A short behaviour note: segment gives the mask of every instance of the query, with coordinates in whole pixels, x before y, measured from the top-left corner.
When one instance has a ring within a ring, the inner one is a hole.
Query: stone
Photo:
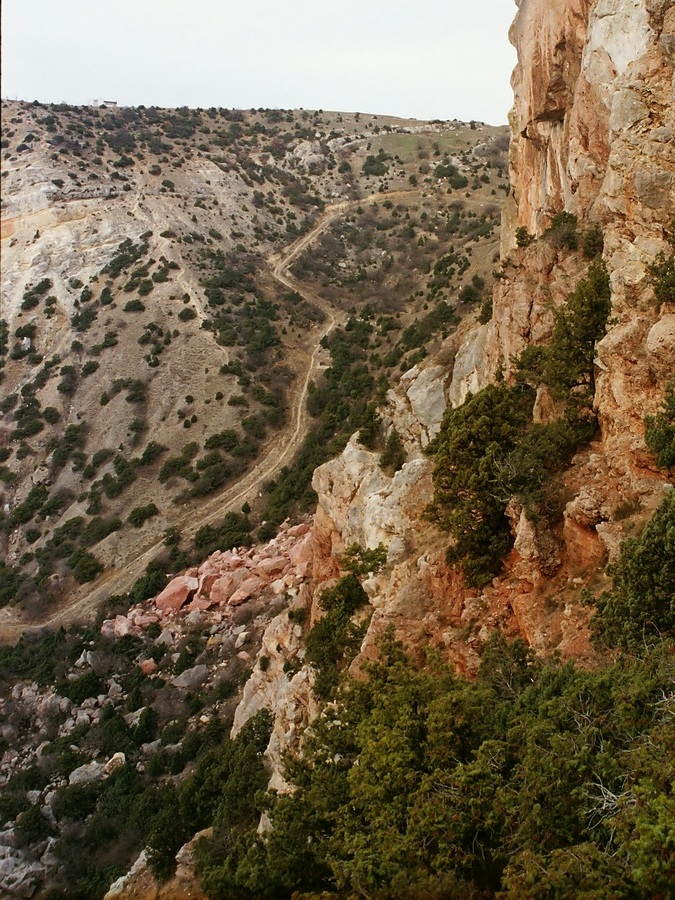
[[[140,628],[132,623],[128,618],[122,615],[115,616],[113,623],[113,631],[114,637],[119,638],[129,635],[140,636],[141,632]]]
[[[663,171],[655,172],[638,171],[634,176],[635,190],[636,195],[641,203],[656,210],[665,208],[670,197],[672,197],[675,184],[675,177],[672,173]]]
[[[71,772],[69,776],[69,785],[83,785],[91,783],[101,779],[105,773],[105,766],[97,761],[93,761],[78,767]]]
[[[193,576],[183,575],[173,578],[158,596],[155,601],[157,608],[163,612],[174,612],[180,610],[187,601],[190,596],[197,590],[199,583],[197,578]]]
[[[209,675],[209,667],[203,664],[199,664],[186,670],[172,679],[174,686],[184,690],[193,691],[200,687],[207,679]]]
[[[274,576],[283,573],[289,562],[288,558],[284,556],[277,556],[266,559],[262,559],[254,566],[253,571],[260,577],[268,580]]]
[[[311,568],[313,556],[313,537],[311,531],[304,536],[302,540],[291,549],[289,553],[289,558],[291,563],[295,568],[298,575],[305,577],[309,572]]]
[[[126,758],[124,752],[116,752],[107,762],[104,769],[106,775],[109,775],[126,764]]]
[[[251,598],[256,591],[264,585],[263,580],[256,576],[253,576],[244,580],[236,591],[229,597],[229,604],[232,606],[237,606]]]
[[[306,523],[302,523],[288,528],[287,533],[289,537],[301,537],[307,534],[310,530],[310,526]]]
[[[146,677],[154,674],[157,670],[157,664],[154,659],[150,658],[142,661],[139,666],[142,672]]]

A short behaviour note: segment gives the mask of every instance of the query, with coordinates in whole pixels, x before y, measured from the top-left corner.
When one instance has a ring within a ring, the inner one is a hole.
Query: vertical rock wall
[[[459,580],[444,576],[443,553],[437,539],[409,519],[421,488],[397,483],[396,504],[405,514],[397,518],[404,532],[415,535],[402,560],[397,560],[367,588],[377,612],[364,650],[376,638],[378,621],[395,622],[399,636],[413,646],[419,638],[414,609],[425,623],[425,640],[443,648],[460,669],[472,669],[475,648],[494,627],[520,635],[542,652],[556,648],[565,656],[581,659],[589,650],[585,624],[589,614],[579,603],[580,588],[590,583],[601,587],[605,562],[618,552],[621,540],[647,517],[669,487],[644,446],[644,417],[658,409],[675,370],[675,305],[656,303],[647,270],[660,251],[670,252],[667,236],[675,211],[674,88],[675,4],[670,0],[520,0],[510,36],[517,50],[510,158],[512,193],[503,218],[502,275],[495,289],[492,321],[469,331],[456,353],[444,397],[453,407],[494,379],[500,369],[509,379],[517,356],[528,345],[545,343],[551,335],[554,309],[563,304],[589,266],[582,254],[558,249],[545,239],[517,248],[516,231],[521,226],[538,239],[562,210],[578,216],[580,232],[599,224],[604,236],[604,257],[611,279],[612,313],[607,334],[597,347],[596,405],[602,433],[587,452],[578,455],[565,479],[568,496],[563,525],[552,534],[528,521],[523,509],[508,509],[516,541],[502,577],[481,592],[469,591]],[[318,471],[315,483],[319,497],[316,573],[333,574],[339,549],[355,539],[372,547],[382,536],[375,526],[380,504],[390,491],[379,484],[374,460],[351,444],[341,459]],[[416,410],[401,399],[391,415],[405,434],[425,433],[408,421]],[[542,393],[535,411],[541,421],[551,412]],[[434,569],[434,590],[419,574]]]
[[[482,381],[488,381],[500,365],[509,373],[513,356],[525,346],[546,340],[551,324],[550,308],[563,301],[585,263],[559,256],[540,242],[528,248],[516,249],[515,230],[523,225],[533,236],[540,236],[556,213],[564,210],[577,215],[582,228],[598,223],[605,236],[605,258],[612,284],[612,316],[607,334],[598,347],[597,407],[601,423],[604,451],[624,477],[643,463],[643,417],[659,407],[668,377],[675,371],[675,310],[672,304],[657,305],[646,271],[659,252],[668,250],[666,236],[675,215],[675,3],[665,0],[522,0],[511,33],[520,60],[513,76],[511,167],[512,196],[503,220],[504,277],[497,289]]]

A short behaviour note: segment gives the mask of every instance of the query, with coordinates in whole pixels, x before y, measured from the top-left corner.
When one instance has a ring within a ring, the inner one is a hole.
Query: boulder
[[[230,574],[219,577],[212,585],[209,596],[212,603],[227,603],[230,597],[236,588],[236,584],[234,579]]]
[[[143,674],[146,676],[152,675],[157,669],[157,664],[154,659],[145,659],[140,664],[140,668]]]
[[[292,564],[296,569],[298,574],[302,577],[306,576],[310,570],[312,564],[313,554],[313,544],[312,533],[310,532],[305,535],[303,539],[290,550],[289,557]]]
[[[113,621],[113,633],[115,638],[120,638],[128,635],[132,635],[138,637],[141,633],[141,629],[130,621],[127,617],[118,614]]]
[[[281,574],[288,565],[289,561],[287,557],[283,556],[277,556],[260,560],[254,567],[253,571],[260,577],[268,580],[274,576]]]
[[[104,769],[106,775],[109,775],[116,770],[122,767],[126,764],[126,758],[124,752],[116,752],[108,761],[105,765]]]
[[[194,690],[198,688],[205,682],[208,677],[209,671],[209,666],[203,665],[198,665],[186,670],[172,680],[175,687],[185,690]]]
[[[69,780],[69,785],[85,785],[101,779],[105,774],[105,766],[97,761],[93,761],[75,769],[70,773]]]
[[[243,581],[237,590],[233,593],[229,599],[230,606],[237,606],[249,599],[258,589],[264,585],[263,580],[256,576],[251,576]]]
[[[188,574],[178,576],[171,581],[158,596],[155,603],[158,609],[165,613],[180,610],[187,601],[190,596],[195,593],[199,586],[199,582],[197,578]]]

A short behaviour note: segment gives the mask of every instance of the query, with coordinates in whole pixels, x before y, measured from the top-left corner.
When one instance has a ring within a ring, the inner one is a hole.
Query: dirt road
[[[211,499],[197,510],[191,510],[178,517],[175,523],[189,540],[199,528],[216,520],[222,519],[227,512],[240,509],[246,499],[254,497],[265,483],[276,475],[280,469],[290,461],[300,446],[308,430],[309,418],[306,407],[306,398],[310,382],[317,372],[322,339],[336,326],[340,315],[319,297],[309,292],[289,276],[287,270],[291,263],[344,212],[348,205],[340,203],[328,208],[325,214],[313,229],[285,250],[270,257],[269,265],[274,278],[288,289],[297,291],[307,300],[322,309],[326,317],[325,321],[315,329],[312,352],[306,355],[304,372],[300,377],[299,387],[292,399],[290,421],[286,429],[275,437],[251,470],[234,485]],[[162,542],[155,539],[144,544],[141,538],[137,546],[137,552],[124,568],[109,567],[96,582],[83,586],[73,593],[68,602],[43,619],[39,626],[34,626],[22,619],[17,608],[9,607],[0,610],[0,642],[4,643],[17,640],[21,633],[34,627],[67,625],[93,617],[98,606],[110,596],[127,592],[149,563],[161,550]]]
[[[312,352],[306,354],[304,373],[300,375],[299,387],[292,400],[290,421],[286,429],[273,439],[253,468],[234,485],[217,495],[197,509],[187,511],[176,519],[175,524],[186,538],[191,539],[200,527],[222,519],[227,512],[239,510],[245,501],[256,496],[264,483],[272,479],[293,457],[307,434],[309,423],[306,401],[309,384],[317,374],[322,339],[345,317],[319,296],[309,291],[289,275],[288,269],[295,259],[337,220],[360,205],[398,196],[406,197],[419,192],[413,190],[371,195],[363,200],[341,202],[328,206],[320,221],[305,235],[279,253],[271,255],[268,262],[273,277],[286,288],[296,291],[305,299],[320,308],[327,318],[315,331]],[[35,626],[23,619],[16,607],[6,607],[0,611],[0,644],[17,640],[22,632],[35,628],[63,626],[93,618],[97,607],[110,596],[127,592],[161,550],[163,543],[154,536],[144,543],[141,536],[136,547],[136,555],[122,568],[109,567],[96,582],[82,586],[73,592],[69,600]]]

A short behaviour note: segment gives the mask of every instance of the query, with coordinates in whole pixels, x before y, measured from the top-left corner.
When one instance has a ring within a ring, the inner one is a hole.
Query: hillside
[[[117,148],[129,189],[104,201],[137,225],[122,253],[142,254],[115,277],[122,226],[79,288],[57,278],[55,265],[36,274],[54,283],[40,293],[27,275],[8,289],[5,378],[18,398],[4,410],[9,433],[37,421],[6,457],[4,537],[10,552],[3,634],[21,639],[0,651],[1,876],[12,896],[136,898],[483,898],[670,897],[674,881],[675,399],[675,158],[672,154],[675,11],[667,0],[522,0],[510,36],[517,50],[507,181],[504,132],[476,123],[416,123],[359,115],[274,111],[98,111],[101,118],[137,117],[133,145]],[[101,365],[87,376],[58,373],[75,391],[61,391],[30,356],[52,354],[49,308],[64,303],[63,344]],[[236,236],[217,221],[231,189],[208,201],[201,231],[197,168],[216,161],[236,185]],[[14,277],[50,228],[24,227],[7,206]],[[59,469],[46,439],[77,423],[78,410],[89,430]],[[32,143],[15,127],[4,164],[13,179]],[[143,383],[145,430],[128,429],[127,399]],[[149,157],[155,127],[183,161],[162,185],[173,157]],[[190,496],[212,465],[230,470],[212,494]],[[86,546],[106,569],[73,589]],[[196,343],[220,357],[190,383]],[[86,536],[114,514],[122,527],[88,546]],[[53,110],[96,133],[90,110]],[[150,215],[153,182],[175,221]],[[128,514],[150,501],[159,507],[136,529]],[[91,349],[113,325],[118,344],[92,355]],[[92,308],[98,314],[76,338],[72,319]],[[121,376],[117,347],[135,381],[108,389]],[[86,481],[98,447],[114,451]],[[128,297],[138,297],[148,313],[123,312]],[[20,105],[14,115],[44,117],[48,110]],[[176,122],[197,121],[195,136],[181,136]],[[316,198],[300,217],[290,198]],[[198,313],[173,332],[182,308]],[[82,512],[95,495],[104,511]],[[501,238],[493,229],[502,195]],[[27,629],[27,621],[70,627]],[[162,334],[143,325],[150,311]]]
[[[280,111],[88,109],[7,103],[3,107],[3,405],[3,545],[8,565],[1,602],[13,604],[0,623],[6,637],[20,633],[20,622],[71,621],[107,597],[129,590],[148,564],[161,555],[166,529],[179,529],[183,542],[179,559],[161,565],[174,570],[189,561],[196,530],[245,504],[254,511],[239,523],[242,533],[255,531],[261,519],[278,525],[293,505],[266,512],[260,488],[292,460],[309,427],[303,395],[331,358],[317,346],[323,334],[365,309],[392,350],[377,374],[395,382],[409,348],[420,358],[435,329],[430,327],[398,351],[397,336],[428,308],[450,324],[463,286],[491,281],[496,249],[495,229],[505,188],[505,130],[458,123],[420,123],[357,115]],[[317,252],[341,274],[342,298],[308,276],[305,259]],[[457,264],[437,285],[427,274],[455,240]],[[336,229],[351,237],[334,257],[322,247]],[[477,308],[479,294],[472,288],[465,308]]]

